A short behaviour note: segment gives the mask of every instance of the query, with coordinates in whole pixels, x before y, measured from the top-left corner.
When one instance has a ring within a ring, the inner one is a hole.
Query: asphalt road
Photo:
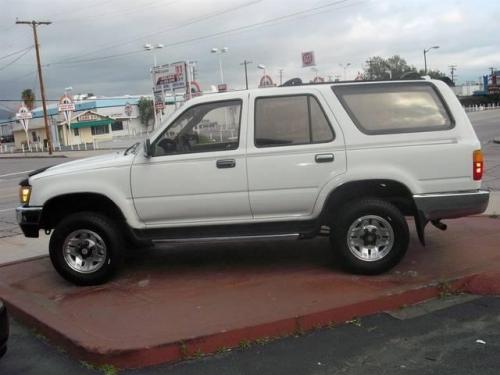
[[[432,306],[428,314],[412,317],[414,308],[405,309],[397,313],[406,319],[401,320],[384,313],[357,320],[352,323],[318,330],[302,336],[284,338],[264,344],[254,344],[247,348],[237,349],[219,354],[172,365],[163,365],[137,370],[119,371],[125,375],[155,375],[160,374],[183,375],[197,374],[212,375],[247,375],[284,374],[288,375],[327,374],[440,374],[444,375],[497,374],[500,367],[500,297],[483,297],[448,307],[446,298],[431,302]],[[13,322],[9,350],[4,358],[0,360],[0,373],[12,375],[67,374],[115,374],[115,370],[109,367],[96,369],[73,359],[50,344],[42,337]]]
[[[61,163],[72,159],[58,158],[47,159],[42,158],[18,159],[4,159],[0,158],[0,238],[20,234],[20,232],[15,221],[14,209],[18,204],[18,183],[29,171],[44,167]],[[500,145],[490,142],[495,137],[500,136],[500,110],[488,110],[490,111],[474,112],[468,114],[479,138],[486,156],[486,174],[483,183],[484,186],[495,190],[500,190]]]

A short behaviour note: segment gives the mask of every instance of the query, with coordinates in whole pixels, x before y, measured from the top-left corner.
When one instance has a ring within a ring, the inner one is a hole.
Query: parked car
[[[26,237],[38,237],[40,228],[51,234],[49,247],[51,260],[56,270],[65,278],[77,284],[97,284],[109,279],[119,266],[124,246],[139,241],[165,242],[184,239],[259,238],[275,237],[305,239],[321,235],[328,236],[343,265],[354,273],[375,274],[387,271],[401,260],[409,245],[409,230],[405,216],[413,217],[420,240],[425,243],[424,228],[429,221],[442,230],[447,227],[440,220],[481,213],[487,208],[490,192],[480,189],[484,166],[480,144],[465,112],[451,89],[444,82],[431,80],[347,82],[259,89],[202,96],[187,102],[142,145],[137,144],[122,152],[75,161],[34,172],[20,184],[21,205],[17,210],[18,221]],[[216,124],[209,128],[198,126],[206,123]]]
[[[5,306],[1,300],[0,301],[0,359],[6,353],[7,349],[7,343],[9,335],[9,324],[7,312]]]

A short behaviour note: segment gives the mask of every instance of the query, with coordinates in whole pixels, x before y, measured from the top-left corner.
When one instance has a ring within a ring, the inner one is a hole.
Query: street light
[[[429,51],[433,49],[437,49],[440,48],[440,47],[436,45],[423,50],[424,58],[424,74],[427,74],[427,62],[426,55]]]
[[[263,70],[263,74],[265,77],[266,73],[266,66],[262,64],[258,64],[257,67],[259,69]]]
[[[343,78],[345,82],[346,79],[346,70],[350,65],[351,67],[351,63],[350,62],[345,64],[340,63],[339,66],[341,66],[343,69]]]
[[[151,72],[151,76],[153,87],[152,86],[153,94],[153,102],[154,124],[154,128],[157,128],[158,124],[157,112],[156,107],[156,98],[154,90],[155,89],[154,70],[157,65],[157,62],[155,50],[157,49],[161,49],[165,46],[163,44],[159,44],[153,45],[148,43],[143,46],[145,51],[153,51],[153,60],[154,64],[150,71]],[[162,120],[162,114],[161,112],[159,113],[160,117],[160,123]],[[162,92],[162,100],[164,100],[163,97],[163,89]]]
[[[219,62],[219,66],[220,74],[221,84],[224,83],[223,71],[222,64],[222,60],[221,55],[228,52],[228,47],[224,47],[220,49],[218,48],[213,48],[211,49],[211,53],[214,53],[218,55]]]
[[[160,49],[164,48],[164,45],[162,44],[158,44],[154,45],[150,44],[146,44],[142,47],[144,47],[144,50],[149,51],[153,51],[154,65],[154,67],[157,66],[156,54],[154,52],[155,49]]]

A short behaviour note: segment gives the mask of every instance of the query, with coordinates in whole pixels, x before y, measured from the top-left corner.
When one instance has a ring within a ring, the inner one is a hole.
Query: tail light
[[[483,154],[481,150],[475,150],[473,153],[473,178],[476,182],[477,181],[481,180],[483,175],[484,169],[484,159]]]

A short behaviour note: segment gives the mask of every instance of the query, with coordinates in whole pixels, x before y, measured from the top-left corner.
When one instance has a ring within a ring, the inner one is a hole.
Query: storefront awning
[[[102,119],[104,120],[86,121],[71,123],[71,128],[74,129],[89,127],[93,127],[107,125],[111,124],[115,121],[112,119]]]

